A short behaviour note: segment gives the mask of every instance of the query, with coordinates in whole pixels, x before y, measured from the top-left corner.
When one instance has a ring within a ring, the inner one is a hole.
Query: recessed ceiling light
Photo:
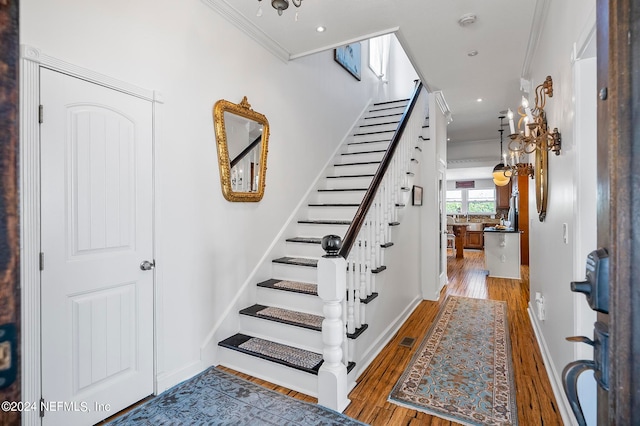
[[[478,51],[476,50],[471,50],[473,51],[470,51],[466,54],[470,57],[473,57],[478,55]]]
[[[481,102],[484,100],[481,98],[477,98],[476,102],[477,100],[477,102]]]
[[[326,27],[322,26],[318,26],[316,29],[317,32],[321,32],[320,33],[325,31],[326,29]]]
[[[459,18],[458,23],[461,27],[465,27],[474,23],[475,23],[476,19],[477,19],[476,15],[472,13],[468,13],[463,15]]]
[[[448,138],[447,137],[447,141],[450,141],[452,139]]]

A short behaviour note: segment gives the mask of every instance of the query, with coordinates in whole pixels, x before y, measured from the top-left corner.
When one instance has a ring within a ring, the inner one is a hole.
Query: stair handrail
[[[392,160],[397,147],[400,143],[402,136],[409,118],[418,99],[420,92],[423,87],[423,83],[419,81],[406,107],[385,155],[384,155],[368,189],[363,198],[351,224],[346,232],[342,242],[342,246],[338,254],[346,260],[354,244],[367,215],[368,212],[372,205],[379,187],[388,168]]]
[[[260,135],[239,154],[230,162],[230,167],[232,168],[241,160],[251,151],[262,141],[262,135]]]

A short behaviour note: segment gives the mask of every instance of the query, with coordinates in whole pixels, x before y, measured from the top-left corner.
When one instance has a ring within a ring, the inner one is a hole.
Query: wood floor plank
[[[484,253],[480,250],[465,250],[463,259],[454,258],[449,249],[448,264],[448,284],[443,288],[439,302],[422,301],[392,339],[357,380],[358,383],[348,396],[352,401],[343,414],[372,425],[418,425],[448,426],[458,424],[415,410],[394,404],[387,400],[391,390],[411,359],[447,297],[451,295],[506,301],[516,387],[516,401],[520,426],[539,425],[562,425],[562,421],[527,312],[529,300],[529,266],[522,266],[522,280],[487,278],[484,266]],[[318,402],[315,398],[271,384],[276,391],[310,402]],[[403,337],[413,337],[417,340],[411,348],[398,346]],[[238,373],[241,376],[258,383],[263,381]]]

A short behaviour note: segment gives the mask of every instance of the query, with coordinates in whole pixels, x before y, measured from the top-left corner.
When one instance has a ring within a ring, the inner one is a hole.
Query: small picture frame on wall
[[[412,205],[417,206],[422,206],[423,192],[423,187],[414,185],[412,188]]]
[[[334,51],[334,59],[360,82],[361,79],[361,46],[360,42],[357,42],[336,48]]]

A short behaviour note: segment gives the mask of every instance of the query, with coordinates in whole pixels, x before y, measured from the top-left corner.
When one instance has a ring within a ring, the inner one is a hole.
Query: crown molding
[[[550,0],[537,0],[534,11],[531,28],[521,75],[524,80],[531,80],[531,66],[538,47],[539,41],[541,37],[546,15],[550,4]]]
[[[448,159],[447,162],[448,165],[466,165],[474,163],[494,163],[497,161],[495,156],[490,157],[482,157],[462,159]]]
[[[279,59],[286,63],[291,59],[290,53],[274,40],[259,28],[248,20],[227,2],[223,0],[201,0],[204,4],[208,6],[251,38]]]

